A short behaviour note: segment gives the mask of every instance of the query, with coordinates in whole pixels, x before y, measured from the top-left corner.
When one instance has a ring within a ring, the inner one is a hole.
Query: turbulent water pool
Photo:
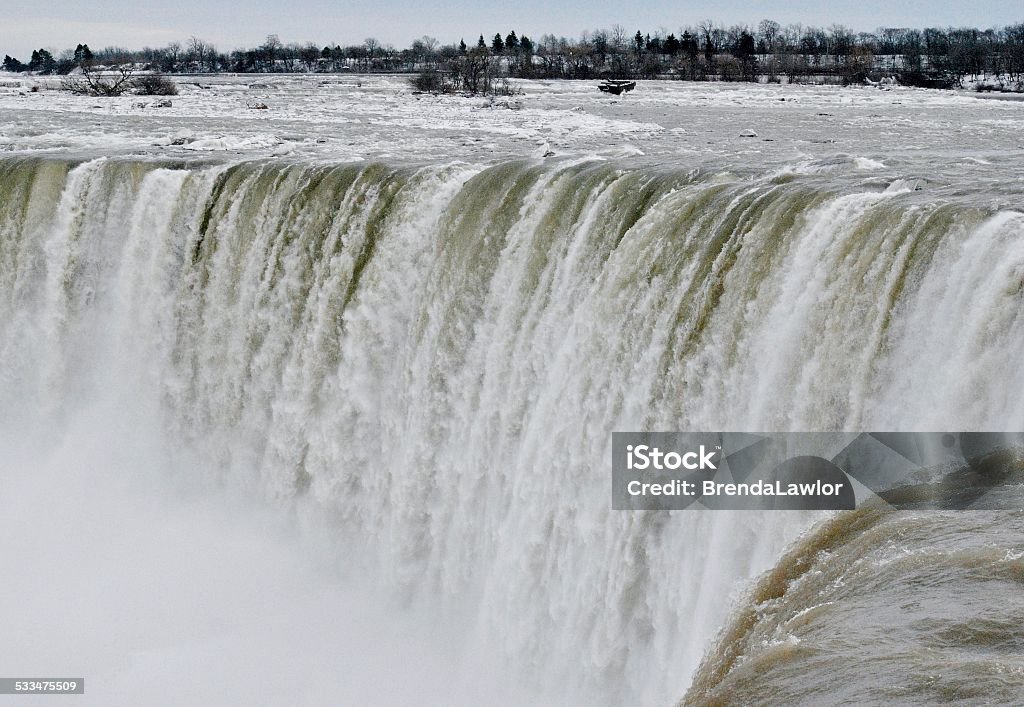
[[[1014,513],[613,512],[609,492],[612,430],[1024,430],[1024,144],[1024,104],[935,91],[647,83],[616,99],[583,82],[522,82],[520,95],[493,99],[414,95],[402,78],[337,77],[196,77],[166,109],[138,97],[84,99],[12,76],[0,84],[0,526],[11,578],[0,587],[4,632],[0,660],[8,674],[84,675],[91,704],[238,702],[593,704],[908,702],[979,698],[1012,705],[1024,694],[1021,513]]]

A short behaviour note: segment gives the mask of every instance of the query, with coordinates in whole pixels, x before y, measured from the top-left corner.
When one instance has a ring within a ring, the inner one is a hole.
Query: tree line
[[[966,76],[998,76],[1019,89],[1024,79],[1024,23],[983,30],[974,28],[883,28],[873,32],[855,32],[839,24],[827,28],[781,23],[766,19],[755,25],[725,26],[708,21],[672,32],[664,30],[630,33],[621,26],[587,32],[573,39],[546,34],[536,39],[511,31],[446,45],[426,35],[402,50],[370,38],[356,45],[285,44],[273,33],[260,46],[224,52],[198,37],[157,48],[132,50],[112,46],[94,52],[85,43],[54,56],[46,48],[34,51],[27,63],[5,54],[3,70],[65,75],[80,67],[133,65],[141,69],[171,74],[207,73],[382,72],[433,75],[439,85],[472,91],[474,81],[505,77],[555,79],[629,78],[675,78],[689,80],[753,81],[811,81],[843,84],[894,75],[903,84],[942,87],[958,86]]]

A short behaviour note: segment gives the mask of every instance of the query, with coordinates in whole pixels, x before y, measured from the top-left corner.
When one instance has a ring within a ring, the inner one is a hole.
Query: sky
[[[228,4],[199,0],[178,0],[158,3],[134,0],[51,0],[45,3],[11,3],[0,17],[0,52],[26,60],[33,49],[42,47],[58,51],[84,42],[92,48],[161,46],[195,36],[214,44],[221,51],[260,45],[268,34],[275,33],[284,43],[359,44],[369,36],[402,49],[422,35],[434,36],[444,44],[512,31],[534,37],[549,33],[577,38],[582,31],[621,25],[631,32],[678,32],[680,27],[708,19],[727,25],[742,23],[753,25],[765,17],[785,23],[825,26],[840,23],[860,32],[882,27],[973,26],[985,28],[1024,21],[1024,6],[1005,0],[864,0],[829,4],[820,0],[729,0],[681,2],[673,0],[650,0],[633,4],[609,0],[524,0],[486,4],[460,0],[250,0]]]

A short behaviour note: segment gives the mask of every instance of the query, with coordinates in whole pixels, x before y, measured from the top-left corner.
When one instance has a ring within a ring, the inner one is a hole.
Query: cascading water
[[[338,545],[352,549],[350,568],[420,612],[459,626],[467,657],[479,649],[502,656],[508,675],[556,701],[664,705],[681,697],[742,581],[764,571],[818,515],[720,512],[633,513],[610,510],[610,443],[612,430],[1024,429],[1023,373],[1014,354],[1024,348],[1024,213],[985,208],[955,194],[923,199],[912,183],[822,183],[787,172],[759,178],[582,161],[393,168],[378,164],[330,167],[249,163],[200,167],[114,159],[84,162],[11,158],[0,161],[0,414],[4,425],[56,435],[101,399],[121,416],[151,421],[171,453],[202,459],[224,484],[245,486],[329,522]]]

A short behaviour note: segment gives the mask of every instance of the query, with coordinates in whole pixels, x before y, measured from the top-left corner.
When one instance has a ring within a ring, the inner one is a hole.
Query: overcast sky
[[[360,44],[367,36],[403,48],[420,35],[432,35],[445,44],[511,30],[534,37],[547,33],[576,37],[581,31],[619,24],[629,30],[678,32],[680,27],[708,19],[726,24],[755,23],[767,17],[785,24],[795,22],[824,26],[839,23],[860,31],[886,26],[916,27],[958,25],[988,27],[1024,21],[1024,7],[1015,0],[861,0],[857,2],[827,3],[820,0],[730,0],[682,2],[670,0],[649,0],[637,4],[608,0],[519,0],[515,2],[474,3],[467,0],[254,0],[232,3],[190,0],[157,3],[135,0],[49,0],[44,3],[7,3],[0,18],[0,51],[26,60],[32,49],[42,47],[59,50],[84,42],[94,49],[114,45],[137,48],[162,45],[194,35],[215,44],[220,51],[259,45],[268,33],[277,33],[285,43],[311,41],[317,44]]]

